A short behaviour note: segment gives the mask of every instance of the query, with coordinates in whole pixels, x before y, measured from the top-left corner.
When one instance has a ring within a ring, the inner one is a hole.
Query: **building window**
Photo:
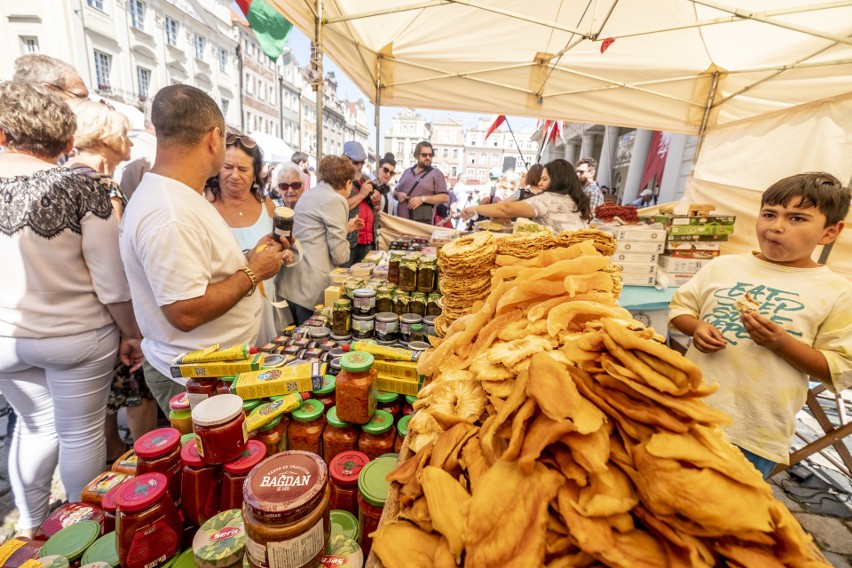
[[[131,26],[140,30],[144,30],[145,12],[146,6],[144,2],[140,0],[130,0],[128,5],[131,18]]]
[[[260,81],[258,81],[258,86],[257,90],[258,94],[258,99],[262,101],[266,101],[266,92],[265,94],[266,89],[264,84]]]
[[[177,46],[178,34],[179,25],[177,21],[169,17],[166,17],[164,26],[166,43],[172,46]]]
[[[110,83],[111,65],[111,55],[95,50],[94,53],[94,58],[97,86],[98,90],[105,91],[109,91],[111,87]]]
[[[99,10],[102,11],[104,10],[103,4],[103,0],[87,0],[87,4],[91,7]]]
[[[449,150],[446,148],[444,148],[443,151],[443,157],[446,158],[449,156]]]
[[[143,101],[147,100],[149,92],[150,81],[151,75],[151,71],[142,67],[136,67],[137,74],[137,81],[138,95],[140,100]]]
[[[226,49],[220,47],[218,51],[219,68],[221,72],[225,72],[227,67],[228,54]]]
[[[483,180],[487,179],[486,178],[486,174],[485,169],[478,169],[478,179]]]
[[[479,158],[479,163],[484,165],[486,163],[487,157],[485,153],[480,153]]]
[[[404,141],[399,141],[398,144],[397,151],[399,156],[405,155],[404,154],[404,145],[405,145]]]
[[[467,168],[466,171],[466,176],[470,179],[472,179],[474,176],[474,169],[472,168]]]
[[[247,94],[252,94],[253,92],[252,81],[252,77],[248,74],[250,73],[246,72],[245,77],[245,86]]]
[[[221,109],[224,116],[227,117],[229,106],[229,100],[223,98],[222,100],[221,98]]]
[[[457,168],[456,166],[452,166],[451,169],[451,177],[457,177]]]
[[[459,158],[458,149],[453,149],[453,159],[457,159]]]
[[[194,42],[195,58],[200,60],[204,60],[204,55],[206,44],[206,38],[198,34],[194,34]]]
[[[497,154],[492,154],[491,157],[491,165],[494,166],[499,165],[499,155]]]
[[[22,48],[22,52],[26,54],[37,53],[39,52],[39,45],[37,37],[27,36],[22,36],[20,37]]]

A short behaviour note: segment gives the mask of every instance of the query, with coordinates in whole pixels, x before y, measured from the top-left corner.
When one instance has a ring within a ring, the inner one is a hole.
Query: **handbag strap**
[[[410,196],[423,179],[434,169],[430,166],[425,169],[425,170],[420,176],[420,177],[416,179],[414,184],[411,188],[406,194]],[[414,176],[414,167],[409,168]]]

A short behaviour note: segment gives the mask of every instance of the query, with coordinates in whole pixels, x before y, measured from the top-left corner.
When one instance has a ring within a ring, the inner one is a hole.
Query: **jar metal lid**
[[[355,450],[350,450],[339,453],[333,458],[329,467],[329,471],[330,475],[335,482],[344,485],[356,485],[361,471],[370,461],[369,457],[362,452]]]
[[[374,362],[374,358],[372,354],[354,351],[346,354],[341,358],[340,365],[344,370],[352,372],[364,372],[370,369]]]
[[[179,554],[172,564],[172,568],[196,568],[195,559],[192,548],[190,548],[185,551]]]
[[[392,429],[394,420],[392,415],[387,411],[379,409],[375,411],[370,421],[366,424],[362,425],[362,431],[371,434],[381,434],[389,431]]]
[[[45,556],[39,558],[42,568],[69,568],[69,561],[64,557],[60,555],[51,555]],[[119,566],[117,565],[118,560],[116,555],[116,562],[115,566]]]
[[[414,341],[408,343],[409,349],[416,351],[424,351],[429,349],[432,347],[429,343],[421,341]]]
[[[47,540],[40,550],[39,557],[57,555],[63,556],[72,562],[80,558],[83,554],[100,536],[101,526],[97,521],[85,520],[70,525],[57,532]]]
[[[322,402],[314,399],[309,399],[302,401],[300,408],[292,411],[291,415],[294,420],[301,422],[308,422],[322,417],[324,412],[325,408]]]
[[[321,458],[312,452],[291,450],[279,453],[265,459],[251,470],[243,486],[244,502],[260,520],[275,523],[286,523],[302,519],[322,502],[328,479],[328,470]]]
[[[336,378],[332,375],[327,374],[323,376],[322,383],[321,387],[313,390],[313,394],[329,394],[335,391],[336,383]]]
[[[112,531],[103,535],[94,542],[85,552],[82,557],[82,564],[88,564],[94,562],[105,562],[114,567],[119,566],[119,559],[116,546],[116,532]]]
[[[376,290],[369,288],[358,288],[353,291],[354,297],[372,297],[376,295]]]
[[[375,319],[375,315],[353,314],[352,317],[353,320],[362,321],[374,321]]]
[[[191,467],[201,467],[205,464],[204,460],[198,452],[196,439],[192,439],[181,449],[181,458],[184,464]]]
[[[188,392],[182,392],[174,396],[170,399],[169,404],[171,410],[177,410],[177,411],[190,409],[190,405],[188,396]]]
[[[198,426],[213,426],[223,424],[233,419],[243,412],[243,401],[240,396],[233,394],[222,394],[205,399],[196,405],[192,412],[192,419],[194,424]]]
[[[417,396],[407,395],[405,397],[406,401],[409,405],[413,405],[416,400],[417,400]]]
[[[120,485],[115,498],[116,505],[124,512],[134,512],[146,509],[165,495],[168,488],[168,481],[165,475],[158,473],[148,473],[128,479]]]
[[[382,312],[375,314],[375,320],[383,322],[389,322],[398,321],[400,316],[393,312]]]
[[[432,315],[428,315],[428,316],[423,317],[423,324],[427,326],[434,326],[435,322],[435,320],[437,316]]]
[[[240,510],[236,508],[220,512],[203,523],[196,533],[192,542],[192,546],[197,566],[201,568],[216,568],[220,566],[231,566],[240,561],[244,554],[246,543],[246,534]]]
[[[183,435],[182,435],[180,439],[181,445],[183,447],[185,447],[189,442],[197,437],[194,433],[188,433]]]
[[[386,480],[386,476],[395,468],[398,460],[390,457],[379,457],[366,465],[361,471],[358,478],[358,485],[359,491],[364,500],[369,504],[378,507],[383,507],[385,503],[390,486],[390,482]]]
[[[110,489],[102,498],[101,506],[105,512],[114,514],[116,510],[115,500],[120,484]]]
[[[245,475],[262,460],[266,457],[266,446],[261,442],[257,440],[249,440],[245,450],[235,459],[223,465],[223,469],[227,472],[233,475]]]
[[[411,330],[414,331],[423,331],[424,327],[422,323],[413,323],[415,324],[411,324]]]
[[[400,419],[397,423],[397,431],[401,437],[405,437],[407,433],[408,424],[410,420],[413,415],[409,414]]]
[[[155,458],[170,453],[180,442],[180,432],[173,428],[161,428],[152,431],[139,438],[134,444],[134,449],[138,457],[145,459]]]
[[[395,402],[400,398],[398,393],[383,391],[377,391],[377,403],[388,404]]]
[[[422,322],[423,317],[417,314],[411,313],[404,313],[401,317],[401,322],[408,324],[414,324]]]
[[[310,327],[308,333],[311,338],[321,340],[329,337],[331,333],[330,329],[326,327]]]
[[[345,310],[351,308],[351,301],[347,298],[341,298],[334,301],[334,309],[338,309]]]
[[[262,399],[250,399],[248,400],[244,400],[242,404],[243,410],[246,412],[250,412],[260,405],[262,403]]]
[[[328,409],[326,413],[326,419],[328,424],[334,427],[339,428],[346,428],[351,426],[350,423],[339,419],[337,415],[336,405]]]
[[[360,535],[360,526],[356,516],[345,510],[336,509],[330,511],[331,536],[340,535],[346,538],[357,541]]]
[[[330,338],[333,342],[334,341],[338,343],[351,342],[352,338],[352,334],[350,333],[351,334],[339,335],[331,334]]]

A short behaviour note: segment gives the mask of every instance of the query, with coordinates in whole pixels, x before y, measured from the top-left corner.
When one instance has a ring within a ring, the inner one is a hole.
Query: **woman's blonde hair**
[[[121,137],[130,130],[130,122],[124,115],[116,111],[104,102],[96,102],[89,100],[75,100],[68,102],[77,117],[77,128],[75,134],[75,147],[81,149],[90,149],[102,144],[112,148],[120,145]]]

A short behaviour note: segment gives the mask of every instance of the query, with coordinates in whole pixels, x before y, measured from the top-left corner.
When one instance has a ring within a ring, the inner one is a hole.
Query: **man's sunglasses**
[[[291,183],[278,183],[278,189],[282,191],[286,191],[290,189],[297,190],[301,189],[303,184],[300,182],[295,182]]]
[[[395,172],[395,170],[391,169],[386,168],[388,167],[382,166],[382,168],[381,168],[385,173],[389,175],[393,175]]]
[[[432,153],[420,153],[420,156],[423,157],[433,157],[434,154]]]
[[[226,146],[234,145],[238,140],[245,149],[254,149],[257,145],[256,141],[250,137],[245,135],[239,135],[231,133],[226,136]]]

